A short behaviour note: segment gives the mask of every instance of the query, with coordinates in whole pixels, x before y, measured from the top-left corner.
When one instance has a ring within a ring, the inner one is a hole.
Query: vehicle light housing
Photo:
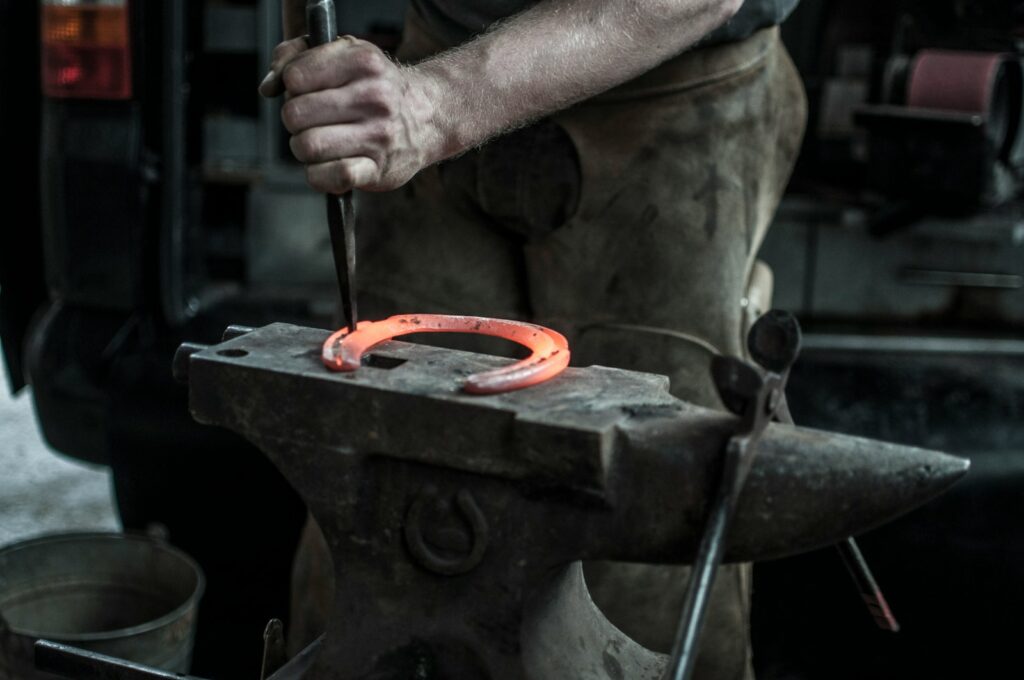
[[[124,100],[132,98],[128,0],[42,0],[41,30],[42,60],[42,90],[47,97],[61,98]]]

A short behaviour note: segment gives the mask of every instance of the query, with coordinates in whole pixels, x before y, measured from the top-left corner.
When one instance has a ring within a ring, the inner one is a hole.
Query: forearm
[[[467,44],[411,66],[399,66],[372,44],[350,37],[311,49],[302,38],[293,38],[275,47],[271,69],[259,87],[263,96],[292,95],[282,109],[282,120],[291,135],[291,151],[306,167],[309,184],[322,192],[343,193],[353,188],[380,191],[398,188],[423,168],[485,142],[489,138],[604,91],[645,72],[688,47],[729,17],[742,0],[543,0],[528,11],[511,18]],[[305,31],[297,0],[285,0],[286,29],[291,36]]]
[[[546,0],[463,46],[409,67],[411,77],[420,82],[435,105],[431,120],[439,145],[432,153],[435,161],[457,154],[503,132],[611,88],[645,72],[688,47],[729,18],[742,3],[738,0]]]

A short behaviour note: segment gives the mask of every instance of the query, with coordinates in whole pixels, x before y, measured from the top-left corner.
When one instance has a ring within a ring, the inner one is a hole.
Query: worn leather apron
[[[367,319],[402,312],[474,314],[538,320],[569,335],[576,365],[602,364],[669,375],[674,395],[701,405],[720,406],[708,373],[713,354],[742,355],[755,256],[783,192],[798,151],[806,119],[806,104],[801,82],[775,29],[766,29],[739,43],[692,50],[619,87],[422,173],[395,193],[360,196],[360,304]],[[687,567],[598,563],[586,565],[587,582],[595,602],[619,628],[652,650],[669,651],[688,575]],[[695,676],[700,680],[751,678],[749,631],[750,565],[727,565],[719,571]],[[332,601],[310,586],[309,570],[321,569],[308,546],[317,542],[312,528],[296,569],[297,645],[316,631],[316,603]],[[411,63],[447,48],[411,12],[397,58]],[[462,348],[496,351],[489,341],[462,337],[454,342]]]

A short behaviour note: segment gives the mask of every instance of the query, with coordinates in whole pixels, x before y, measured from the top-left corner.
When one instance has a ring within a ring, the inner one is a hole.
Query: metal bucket
[[[54,535],[14,544],[0,550],[0,680],[48,680],[54,676],[35,671],[32,646],[40,637],[177,673],[187,673],[191,662],[197,607],[204,588],[204,576],[196,563],[183,553],[159,541],[141,536],[90,533]]]

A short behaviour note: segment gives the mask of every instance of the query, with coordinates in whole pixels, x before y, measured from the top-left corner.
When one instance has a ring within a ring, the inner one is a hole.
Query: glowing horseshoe
[[[467,378],[463,388],[467,392],[477,394],[491,394],[520,389],[538,384],[557,376],[568,366],[570,354],[565,337],[554,331],[538,325],[521,322],[480,317],[445,315],[397,315],[381,321],[366,321],[358,323],[356,332],[349,333],[347,328],[336,331],[323,345],[322,360],[330,370],[344,372],[357,370],[361,365],[362,356],[374,346],[390,339],[414,333],[437,332],[475,333],[507,339],[527,347],[532,353],[529,357],[508,366],[471,375]]]

